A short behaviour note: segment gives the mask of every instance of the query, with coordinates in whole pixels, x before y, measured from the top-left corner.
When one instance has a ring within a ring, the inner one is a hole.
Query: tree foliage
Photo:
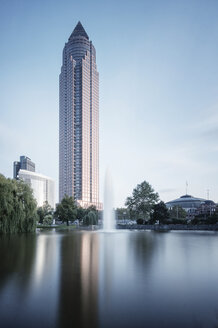
[[[207,223],[210,224],[214,224],[218,223],[218,213],[216,212],[211,215],[212,216],[207,217]]]
[[[89,211],[88,214],[87,213],[83,219],[83,224],[88,226],[89,225],[97,225],[98,223],[98,218],[97,213],[93,211]]]
[[[38,207],[37,211],[38,219],[39,224],[40,223],[43,223],[44,219],[48,216],[52,216],[53,212],[53,210],[51,206],[49,205],[47,201],[45,201],[43,205],[44,206]],[[53,219],[52,220],[53,222]]]
[[[136,220],[137,224],[139,225],[143,225],[145,223],[143,219],[140,218]]]
[[[151,216],[151,220],[149,221],[153,221],[150,223],[155,223],[158,219],[159,223],[165,223],[166,220],[169,219],[169,212],[164,202],[162,201],[160,201],[160,202],[154,205],[153,208],[153,212]]]
[[[74,221],[76,220],[77,212],[77,207],[73,197],[65,195],[61,202],[57,205],[55,213],[55,217],[56,217],[63,222],[66,222],[68,226],[69,225],[69,221]]]
[[[33,196],[32,189],[26,184],[22,181],[7,179],[2,175],[0,175],[0,233],[9,233],[30,232],[34,232],[36,227],[36,217],[37,219],[36,210],[36,202]]]
[[[87,213],[86,209],[80,206],[78,206],[77,211],[77,219],[81,222],[84,218]]]
[[[187,214],[185,210],[180,206],[174,206],[170,209],[169,210],[169,215],[171,219],[185,219],[187,216]]]
[[[98,223],[98,212],[95,206],[93,205],[92,205],[87,208],[78,207],[77,210],[77,218],[79,221],[83,221],[83,224],[88,226],[89,225],[97,225]]]
[[[133,191],[132,196],[127,198],[125,204],[127,207],[129,211],[130,215],[131,218],[136,219],[149,219],[153,206],[157,202],[159,198],[158,193],[155,193],[153,188],[152,187],[148,182],[145,181],[140,184],[138,184],[136,188]]]
[[[47,225],[52,225],[53,221],[53,215],[52,214],[48,214],[44,216],[43,220],[43,224],[49,226]]]
[[[77,205],[73,198],[66,195],[65,195],[60,204],[57,205],[56,210],[54,214],[56,218],[62,221],[67,223],[67,225],[69,225],[69,221],[75,221],[76,219],[83,223],[85,225],[97,225],[98,223],[98,217],[99,213],[94,205],[89,206],[88,208],[84,208],[79,205]]]
[[[119,220],[130,220],[130,214],[128,208],[117,208],[115,211],[116,215],[116,219]]]

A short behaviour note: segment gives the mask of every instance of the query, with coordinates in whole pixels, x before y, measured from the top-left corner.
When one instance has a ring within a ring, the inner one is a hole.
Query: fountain
[[[104,192],[104,203],[103,222],[103,230],[106,231],[110,231],[116,228],[115,217],[114,209],[113,208],[113,194],[112,179],[108,168],[105,175]]]

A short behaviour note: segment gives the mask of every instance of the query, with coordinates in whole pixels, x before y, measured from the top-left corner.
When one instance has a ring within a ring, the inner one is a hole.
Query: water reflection
[[[5,324],[1,327],[35,327],[39,326],[44,327],[55,325],[56,320],[57,296],[57,287],[58,281],[57,277],[58,269],[58,254],[57,245],[51,235],[36,235],[22,235],[2,236],[0,240],[1,267],[0,276],[0,320]]]
[[[114,233],[94,232],[78,232],[58,233],[54,232],[40,233],[36,235],[5,236],[0,238],[0,254],[1,258],[0,275],[0,319],[1,327],[96,327],[128,327],[218,327],[218,263],[217,259],[218,239],[218,234],[214,233],[175,232],[167,233],[118,231]]]
[[[31,234],[32,235],[9,235],[5,236],[0,234],[0,256],[1,260],[0,271],[0,289],[5,288],[8,283],[14,279],[19,280],[19,284],[16,286],[24,291],[24,292],[28,285],[31,277],[31,272],[34,261],[34,257],[36,240],[36,236]],[[25,246],[28,244],[28,247]]]
[[[1,323],[5,323],[5,327],[13,327],[17,316],[24,316],[24,309],[28,303],[29,293],[31,282],[31,278],[32,268],[34,261],[35,245],[36,239],[35,235],[17,235],[15,236],[1,236],[0,241],[0,254],[1,258],[0,275],[0,303]],[[22,313],[19,313],[21,309]],[[28,244],[28,249],[26,246]],[[28,314],[27,319],[28,321]]]
[[[77,233],[70,235],[65,235],[61,240],[60,286],[59,305],[59,327],[68,327],[73,324],[77,327],[97,327],[98,313],[98,254],[99,250],[98,245],[98,234],[95,233],[86,232],[82,233]]]
[[[101,235],[101,240],[100,275],[101,279],[100,284],[100,305],[99,318],[101,327],[139,327],[144,326],[145,320],[145,310],[144,308],[147,297],[146,292],[142,294],[144,298],[142,302],[139,299],[143,289],[143,284],[139,284],[139,278],[144,279],[147,270],[149,270],[150,263],[154,247],[153,237],[150,233],[118,232],[114,234],[105,234]],[[145,281],[145,285],[147,285],[147,281]]]

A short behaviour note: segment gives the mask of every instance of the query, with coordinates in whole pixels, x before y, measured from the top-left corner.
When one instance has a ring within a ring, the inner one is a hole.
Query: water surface
[[[82,231],[61,233],[53,231],[38,233],[36,235],[0,236],[0,253],[1,257],[0,276],[0,327],[126,327],[178,327],[218,327],[218,233],[212,232],[174,232],[160,233],[152,231],[119,231],[110,233]]]

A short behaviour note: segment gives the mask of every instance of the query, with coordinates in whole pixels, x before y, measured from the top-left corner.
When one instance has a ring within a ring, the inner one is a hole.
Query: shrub
[[[143,219],[140,218],[136,220],[136,221],[138,225],[142,225],[144,223]]]
[[[50,214],[49,214],[45,216],[43,220],[43,224],[46,225],[51,225],[53,222],[53,216]]]

